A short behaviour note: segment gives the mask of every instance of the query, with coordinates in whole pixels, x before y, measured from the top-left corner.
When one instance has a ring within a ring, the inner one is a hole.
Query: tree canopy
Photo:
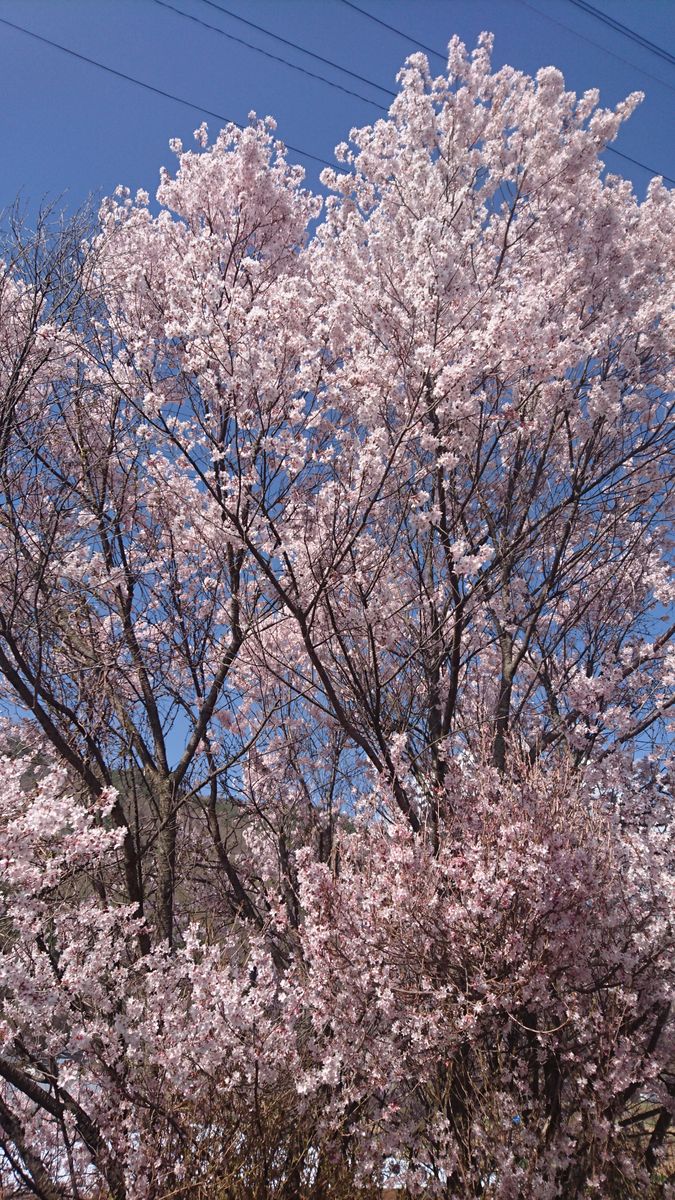
[[[672,823],[667,804],[673,676],[673,196],[657,179],[641,202],[599,157],[640,98],[603,110],[594,91],[577,98],[552,67],[531,78],[508,67],[491,73],[487,35],[471,55],[453,39],[447,76],[433,77],[422,54],[407,60],[388,117],[352,133],[323,177],[328,199],[309,194],[267,118],[175,151],[176,173],[162,172],[156,203],[118,188],[93,225],[11,232],[0,282],[0,687],[6,710],[0,803],[0,1175],[8,1196],[30,1191],[44,1200],[368,1196],[395,1182],[402,1194],[503,1200],[666,1197],[673,1092]]]

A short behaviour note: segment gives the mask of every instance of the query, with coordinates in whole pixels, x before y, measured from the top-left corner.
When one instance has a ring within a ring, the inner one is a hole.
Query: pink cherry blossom
[[[268,118],[172,147],[178,165],[162,172],[156,199],[119,187],[94,225],[18,239],[0,277],[0,690],[5,712],[0,737],[0,1191],[50,1200],[168,1200],[168,1196],[342,1200],[395,1186],[408,1196],[510,1200],[666,1200],[673,1107],[672,721],[673,197],[658,179],[640,201],[627,182],[604,171],[603,153],[640,97],[607,111],[594,91],[577,98],[553,67],[531,77],[508,67],[492,73],[489,36],[470,54],[453,38],[447,75],[433,77],[422,54],[407,59],[388,118],[352,132],[323,178],[326,198],[309,193]]]

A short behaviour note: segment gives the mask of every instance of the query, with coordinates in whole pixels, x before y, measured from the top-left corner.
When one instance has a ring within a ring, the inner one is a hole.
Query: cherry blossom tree
[[[557,70],[491,72],[487,36],[472,55],[453,39],[447,75],[434,78],[421,54],[408,59],[388,118],[350,134],[320,198],[307,191],[267,118],[175,150],[176,174],[163,171],[156,202],[118,188],[90,230],[49,231],[9,243],[0,286],[0,482],[0,679],[7,715],[1,764],[0,1171],[5,1187],[41,1197],[349,1197],[395,1185],[408,1195],[556,1198],[666,1196],[673,1096],[671,763],[667,736],[674,671],[669,497],[672,493],[673,197],[657,179],[640,202],[627,182],[605,173],[600,155],[640,97],[609,111],[567,91]]]

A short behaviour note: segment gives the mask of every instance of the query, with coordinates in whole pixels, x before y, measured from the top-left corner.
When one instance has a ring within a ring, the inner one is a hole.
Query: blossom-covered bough
[[[492,75],[487,37],[471,56],[453,40],[447,76],[432,78],[422,55],[408,59],[388,118],[350,134],[322,201],[306,192],[267,119],[177,152],[177,174],[163,173],[156,202],[118,190],[86,240],[63,233],[9,246],[0,287],[0,671],[6,710],[0,767],[0,1174],[4,1196],[119,1200],[364,1197],[395,1185],[403,1195],[512,1200],[667,1197],[674,1165],[668,1139],[674,1100],[671,758],[667,736],[674,672],[668,501],[672,492],[673,200],[657,179],[642,202],[599,158],[638,98],[607,112],[594,92],[577,99],[552,67],[532,79],[507,67]]]

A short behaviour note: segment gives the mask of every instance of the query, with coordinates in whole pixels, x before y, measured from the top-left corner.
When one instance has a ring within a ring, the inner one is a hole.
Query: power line
[[[438,57],[447,67],[447,56],[428,46],[417,39],[384,21],[363,9],[350,0],[340,0],[341,3],[358,12],[363,16],[382,27],[387,29],[402,38],[406,41],[417,45],[428,53]]]
[[[672,65],[675,65],[675,56],[616,19],[596,8],[586,0],[569,0],[569,2],[630,39],[639,45],[657,55]]]
[[[242,124],[220,113],[157,87],[117,69],[108,66],[24,27],[0,17],[0,23],[35,40],[67,55],[154,94],[179,104],[201,114],[211,116],[242,129]],[[670,183],[675,184],[675,179],[610,146],[606,146],[607,151],[654,175],[659,175]],[[289,143],[285,143],[290,151],[323,166],[334,167],[334,163]],[[341,0],[341,2],[360,11],[350,0]]]
[[[599,49],[605,54],[628,66],[675,93],[675,87],[664,80],[604,46],[600,43],[576,30],[571,26],[551,16],[548,12],[544,12],[530,3],[529,0],[518,0],[519,3],[546,20],[566,30],[574,36],[592,46]]]
[[[219,120],[236,126],[240,129],[245,128],[242,124],[222,114],[157,87],[90,58],[65,46],[4,18],[0,18],[0,23],[31,38],[125,81],[205,115],[212,116]],[[295,153],[328,167],[333,167],[336,165],[319,156],[294,146],[289,143],[285,143],[288,149]]]
[[[609,152],[643,169],[648,172],[653,176],[658,176],[675,186],[675,178],[671,177],[663,172],[651,167],[636,159],[618,150],[611,146],[607,145],[604,149]]]
[[[194,15],[177,8],[166,0],[154,0],[155,4],[173,12],[183,18],[190,21],[231,41],[247,48],[265,57],[288,67],[312,79],[323,83],[341,92],[373,106],[383,112],[387,111],[384,106],[331,80],[259,47],[220,28],[213,25]]]
[[[396,98],[396,93],[390,89],[373,81],[362,75],[286,38],[248,19],[244,18],[213,0],[202,0],[202,2],[215,10],[296,50],[359,81],[377,89],[392,98]]]

